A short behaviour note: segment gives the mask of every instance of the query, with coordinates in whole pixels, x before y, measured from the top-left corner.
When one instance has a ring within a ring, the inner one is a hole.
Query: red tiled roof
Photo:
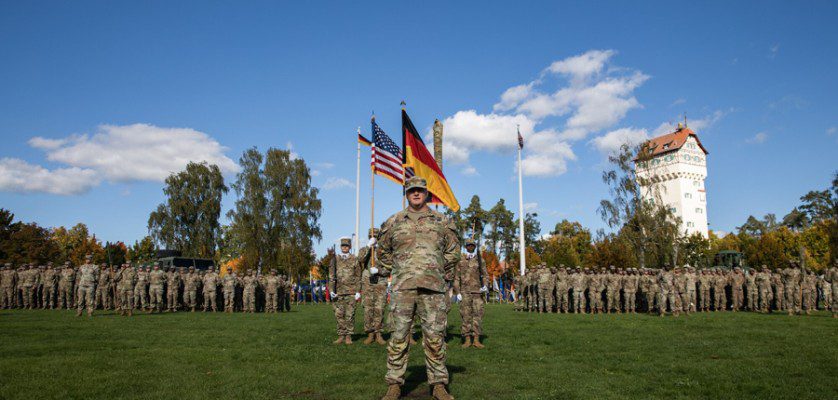
[[[660,136],[649,140],[649,147],[652,151],[652,156],[656,156],[680,149],[686,142],[689,137],[693,136],[698,145],[705,154],[709,154],[709,152],[704,148],[696,134],[690,129],[686,127],[682,127],[671,133]]]

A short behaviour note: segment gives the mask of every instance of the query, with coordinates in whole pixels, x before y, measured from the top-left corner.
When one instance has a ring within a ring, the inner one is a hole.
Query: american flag
[[[519,149],[523,149],[524,145],[524,141],[519,128],[518,129],[518,141]]]
[[[372,129],[372,148],[371,167],[375,173],[386,177],[400,184],[404,184],[404,178],[405,172],[402,164],[403,156],[402,150],[396,144],[378,125],[374,119],[371,121]],[[406,177],[413,176],[409,172]]]

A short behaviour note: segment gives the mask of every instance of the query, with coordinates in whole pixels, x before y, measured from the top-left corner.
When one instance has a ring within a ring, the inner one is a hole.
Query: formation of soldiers
[[[91,263],[92,256],[88,255],[84,264],[75,269],[69,262],[57,267],[50,263],[44,266],[22,265],[15,269],[9,263],[0,268],[0,306],[5,309],[17,308],[26,309],[76,309],[79,316],[86,309],[88,315],[92,315],[95,309],[110,310],[119,310],[120,314],[130,316],[136,311],[157,312],[187,310],[217,311],[221,309],[230,313],[236,311],[251,312],[262,311],[272,313],[290,310],[292,284],[289,279],[273,270],[267,275],[258,275],[251,269],[240,277],[228,267],[227,274],[220,276],[217,269],[198,270],[193,267],[162,269],[158,262],[150,266],[133,266],[130,261],[118,267]]]
[[[820,276],[793,263],[783,270],[771,271],[764,265],[757,269],[744,269],[737,267],[730,270],[717,268],[697,269],[687,265],[669,270],[607,268],[601,269],[551,267],[541,264],[530,270],[523,276],[516,277],[515,287],[520,291],[515,303],[515,310],[543,313],[633,313],[642,312],[677,315],[684,313],[719,311],[789,312],[788,314],[809,314],[818,308],[831,310],[833,318],[838,317],[838,259],[835,264]]]

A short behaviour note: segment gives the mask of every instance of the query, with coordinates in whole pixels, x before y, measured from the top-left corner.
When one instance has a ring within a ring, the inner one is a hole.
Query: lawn
[[[702,314],[676,318],[639,315],[543,315],[514,312],[509,305],[489,305],[485,316],[486,350],[460,349],[459,318],[456,308],[450,313],[449,358],[452,394],[459,399],[786,399],[838,399],[838,320],[823,312],[804,317],[742,313]],[[285,314],[141,314],[129,319],[101,311],[93,318],[77,318],[70,311],[0,311],[0,399],[82,398],[177,399],[277,398],[288,399],[375,399],[384,393],[385,351],[381,346],[357,343],[351,346],[333,346],[334,324],[330,306],[309,304]],[[404,394],[406,398],[428,398],[421,346],[413,346]],[[360,333],[362,321],[360,309],[356,325]]]

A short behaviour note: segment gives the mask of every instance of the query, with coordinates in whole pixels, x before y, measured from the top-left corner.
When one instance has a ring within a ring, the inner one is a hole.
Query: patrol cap
[[[340,241],[340,247],[347,246],[351,247],[351,239],[349,238],[341,238]]]
[[[427,181],[423,178],[416,176],[414,176],[406,180],[404,187],[405,191],[408,191],[412,189],[419,188],[424,189],[422,190],[427,190]]]

